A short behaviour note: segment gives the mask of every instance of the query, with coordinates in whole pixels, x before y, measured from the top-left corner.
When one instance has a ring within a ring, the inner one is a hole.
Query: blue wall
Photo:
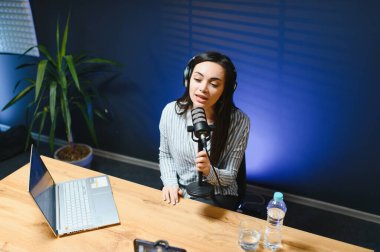
[[[99,86],[106,99],[103,103],[111,111],[109,123],[100,121],[97,125],[101,149],[157,162],[159,138],[158,124],[162,108],[168,102],[180,96],[183,92],[182,73],[186,63],[191,56],[204,50],[218,50],[230,56],[238,68],[238,86],[235,96],[235,103],[251,117],[251,131],[247,153],[247,172],[250,183],[333,203],[372,213],[380,214],[380,209],[371,203],[374,198],[380,199],[377,181],[380,176],[380,79],[378,72],[380,55],[380,5],[378,1],[341,0],[323,1],[181,1],[168,0],[164,1],[113,1],[107,4],[103,1],[31,1],[39,42],[54,47],[55,21],[58,14],[65,20],[67,11],[71,9],[71,28],[69,42],[72,51],[93,50],[97,55],[118,60],[124,64],[118,76]],[[0,75],[1,82],[6,83],[8,90],[2,85],[0,107],[5,103],[3,93],[9,98],[14,82],[21,73],[8,70],[13,76]],[[0,123],[11,124],[24,121],[20,117],[23,111],[19,108],[13,120],[6,112],[0,112]],[[81,127],[76,127],[75,134],[77,141],[90,142]],[[0,56],[0,65],[12,66],[10,56]]]
[[[1,112],[1,109],[15,96],[14,90],[15,84],[26,76],[29,76],[34,73],[31,69],[24,69],[16,70],[16,67],[25,62],[26,59],[30,59],[29,55],[23,58],[19,56],[13,55],[0,54],[0,124],[13,125],[24,124],[26,120],[24,108],[28,105],[30,98],[32,98],[32,94],[28,94],[24,101],[23,99],[18,103],[6,110]],[[25,83],[23,81],[20,85],[20,87],[24,87]]]

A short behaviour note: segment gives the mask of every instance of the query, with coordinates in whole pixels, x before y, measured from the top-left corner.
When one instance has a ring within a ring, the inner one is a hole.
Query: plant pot
[[[69,145],[65,145],[56,150],[54,154],[54,158],[68,163],[83,167],[89,168],[91,164],[93,157],[93,148],[85,144],[75,144],[75,147],[78,147],[83,150],[86,149],[88,150],[84,151],[88,154],[84,156],[83,156],[79,159],[75,160],[69,159],[67,157],[69,155],[65,154],[66,158],[59,158],[62,157],[62,153],[60,152],[66,152],[72,147]]]

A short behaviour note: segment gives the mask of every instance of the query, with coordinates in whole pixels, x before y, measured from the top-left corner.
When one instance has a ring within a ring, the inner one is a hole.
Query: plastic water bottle
[[[283,221],[285,214],[287,210],[285,202],[283,200],[283,194],[280,192],[275,192],[272,200],[268,203],[267,210],[267,224],[264,233],[264,244],[265,248],[274,251],[281,247],[282,235],[282,229]]]

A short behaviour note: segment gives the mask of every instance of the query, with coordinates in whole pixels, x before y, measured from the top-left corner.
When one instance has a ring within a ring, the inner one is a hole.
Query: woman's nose
[[[207,83],[208,82],[204,81],[202,82],[201,82],[198,89],[203,93],[207,92]]]

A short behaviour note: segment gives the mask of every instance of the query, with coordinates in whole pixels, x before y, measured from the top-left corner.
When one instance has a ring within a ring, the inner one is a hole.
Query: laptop
[[[67,235],[79,232],[87,231],[103,227],[120,224],[120,222],[109,179],[107,175],[98,176],[82,179],[78,179],[56,184],[33,144],[31,148],[30,165],[29,192],[38,206],[56,237]]]

